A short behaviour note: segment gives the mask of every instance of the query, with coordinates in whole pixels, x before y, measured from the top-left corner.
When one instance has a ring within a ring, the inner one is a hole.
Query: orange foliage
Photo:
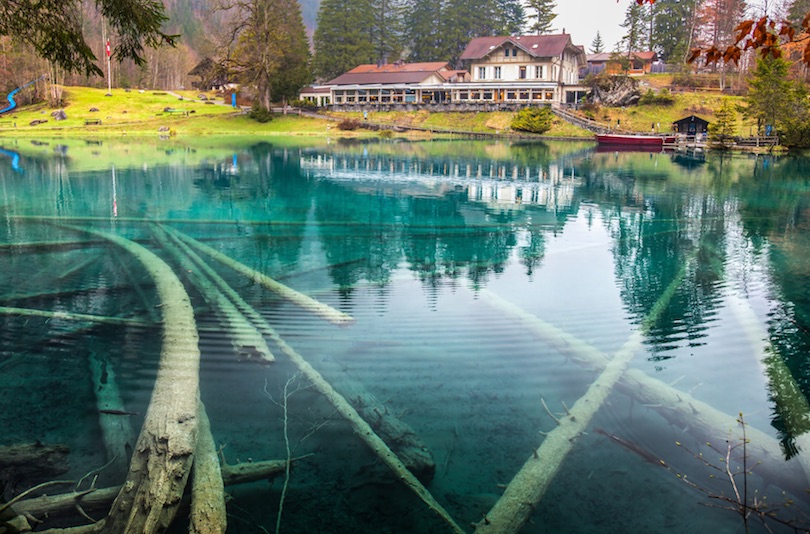
[[[810,12],[804,16],[801,25],[801,33],[797,34],[796,29],[787,21],[778,22],[767,17],[763,17],[757,20],[744,20],[735,28],[736,36],[736,42],[724,50],[720,50],[713,46],[705,49],[693,48],[687,60],[690,64],[703,55],[707,63],[713,63],[721,60],[738,62],[744,50],[753,49],[757,50],[764,56],[782,57],[782,49],[797,43],[803,47],[801,61],[810,66]],[[635,0],[638,5],[655,3],[655,0]]]

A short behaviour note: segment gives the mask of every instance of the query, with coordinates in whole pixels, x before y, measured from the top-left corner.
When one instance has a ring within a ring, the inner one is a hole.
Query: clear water
[[[583,427],[522,532],[743,532],[743,520],[721,496],[733,497],[723,459],[729,442],[731,470],[740,469],[744,450],[736,414],[742,413],[753,444],[745,451],[751,474],[734,478],[784,518],[805,520],[808,411],[810,384],[810,268],[810,159],[597,152],[590,143],[422,142],[308,144],[231,142],[213,139],[194,144],[32,141],[0,142],[0,324],[0,447],[18,443],[62,444],[69,448],[66,463],[43,475],[0,469],[6,500],[44,479],[76,479],[107,464],[90,361],[100,358],[113,373],[127,421],[137,435],[148,405],[161,348],[161,304],[150,274],[126,250],[79,229],[95,229],[137,242],[157,254],[178,274],[190,295],[200,335],[201,391],[216,442],[228,463],[284,458],[283,387],[292,378],[287,427],[294,456],[303,456],[291,473],[281,521],[281,532],[445,532],[447,527],[377,459],[271,341],[267,344],[278,360],[268,366],[235,349],[225,319],[192,283],[193,275],[156,239],[156,221],[181,232],[268,276],[354,318],[350,326],[336,326],[201,253],[213,270],[349,401],[361,394],[376,398],[380,410],[409,426],[435,461],[435,473],[426,486],[465,530],[488,513],[512,478],[557,424],[587,391],[604,366],[637,331],[644,333],[626,373]],[[284,477],[229,487],[229,532],[274,532]],[[37,316],[7,308],[133,319],[126,324]],[[122,483],[124,473],[110,465],[99,473],[98,487]],[[639,372],[648,378],[645,389],[625,377]],[[778,453],[765,459],[754,442]],[[82,522],[68,516],[45,525]]]

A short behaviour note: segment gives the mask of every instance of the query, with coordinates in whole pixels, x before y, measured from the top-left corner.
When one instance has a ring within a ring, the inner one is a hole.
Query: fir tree
[[[652,42],[652,48],[664,62],[683,62],[690,48],[692,25],[695,15],[695,3],[689,0],[657,0],[653,23],[654,35]]]
[[[640,51],[645,43],[647,35],[647,13],[644,7],[640,6],[636,2],[632,2],[628,7],[624,21],[620,26],[626,30],[626,34],[622,38],[617,47],[622,51],[629,52]]]
[[[605,51],[603,40],[599,31],[598,30],[596,35],[590,46],[591,50],[591,53],[595,54],[602,53]]]
[[[715,121],[709,125],[709,141],[713,148],[727,149],[731,147],[736,131],[737,115],[734,104],[728,98],[724,98],[719,109],[715,113]]]
[[[314,43],[313,72],[317,78],[327,81],[361,64],[375,63],[375,48],[372,40],[374,25],[374,13],[371,0],[323,0],[318,13],[318,25],[313,38]]]
[[[553,32],[552,23],[557,15],[554,11],[557,3],[553,0],[527,0],[528,6],[534,13],[528,17],[535,20],[528,28],[529,33],[544,34]]]

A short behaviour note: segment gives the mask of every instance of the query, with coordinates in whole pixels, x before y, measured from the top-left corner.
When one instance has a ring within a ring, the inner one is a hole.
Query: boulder
[[[57,110],[53,111],[50,115],[57,121],[66,120],[67,116],[64,110],[60,109],[61,110]]]
[[[637,80],[628,76],[619,75],[615,76],[601,76],[596,79],[593,85],[589,98],[591,103],[603,106],[612,107],[619,107],[633,105],[639,101],[641,94]]]
[[[34,126],[48,122],[48,120],[42,119],[36,119],[38,120],[34,120],[29,123],[30,126]]]
[[[98,112],[100,111],[99,108],[95,107],[93,107],[89,109],[89,112]]]

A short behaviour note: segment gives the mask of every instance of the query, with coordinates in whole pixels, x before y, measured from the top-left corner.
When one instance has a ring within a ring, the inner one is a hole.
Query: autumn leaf
[[[687,59],[687,63],[692,63],[698,58],[699,58],[702,52],[700,48],[696,48],[692,49],[688,58]]]

